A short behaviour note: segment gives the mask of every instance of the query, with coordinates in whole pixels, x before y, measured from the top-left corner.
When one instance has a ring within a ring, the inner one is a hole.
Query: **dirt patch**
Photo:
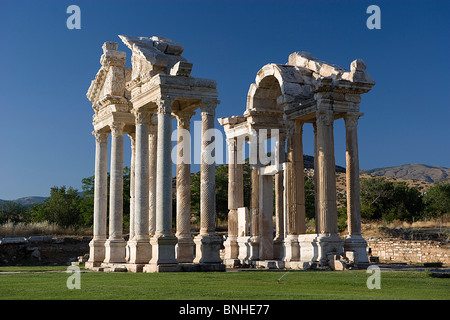
[[[28,238],[26,243],[5,243],[0,245],[0,266],[15,265],[66,265],[74,258],[89,253],[89,243],[91,239],[90,237],[66,237],[62,238],[53,238],[49,241],[29,241]]]

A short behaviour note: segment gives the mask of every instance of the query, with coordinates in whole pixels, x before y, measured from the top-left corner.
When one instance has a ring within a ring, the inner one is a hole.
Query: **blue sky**
[[[348,68],[352,60],[362,58],[367,63],[367,71],[377,83],[372,91],[362,97],[361,110],[365,115],[359,122],[359,144],[360,168],[365,169],[413,163],[420,163],[450,167],[450,77],[450,1],[123,1],[43,1],[0,0],[0,129],[0,199],[12,199],[32,195],[49,196],[50,187],[65,185],[81,189],[81,179],[93,175],[95,145],[92,130],[92,109],[85,93],[100,66],[101,47],[104,41],[119,41],[119,50],[126,51],[129,66],[131,53],[116,35],[163,36],[184,44],[184,57],[194,64],[192,76],[216,79],[221,103],[216,110],[218,118],[244,113],[247,92],[259,69],[267,63],[286,63],[289,54],[295,51],[308,51],[320,59]],[[337,164],[345,166],[345,130],[343,120],[335,123],[335,151]],[[67,6],[77,4],[81,10],[81,30],[70,30],[66,28]],[[381,30],[368,30],[366,9],[373,3],[381,8]],[[304,154],[313,154],[313,129],[309,125],[304,128]],[[125,139],[125,165],[129,165],[129,139]]]

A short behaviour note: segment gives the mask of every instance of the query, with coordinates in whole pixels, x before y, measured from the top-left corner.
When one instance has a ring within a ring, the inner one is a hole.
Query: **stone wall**
[[[445,265],[449,265],[450,261],[448,244],[442,242],[427,240],[417,241],[393,239],[394,238],[371,238],[367,240],[368,246],[371,250],[371,255],[379,257],[380,261],[395,262],[419,263],[434,262],[441,262]]]

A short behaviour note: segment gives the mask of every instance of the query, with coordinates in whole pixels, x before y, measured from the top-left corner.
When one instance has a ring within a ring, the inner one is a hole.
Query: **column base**
[[[367,243],[364,238],[360,235],[349,235],[344,241],[344,252],[353,252],[354,264],[357,268],[362,269],[367,269],[370,263],[367,257]]]
[[[127,245],[128,245],[129,255],[128,264],[145,264],[149,262],[152,256],[152,249],[149,239],[134,239],[128,241]]]
[[[249,260],[253,261],[258,260],[259,260],[260,257],[259,254],[260,241],[258,236],[252,236],[249,240]]]
[[[172,235],[167,236],[159,235],[151,238],[150,243],[152,247],[152,258],[144,268],[144,272],[167,272],[171,270],[177,270],[178,262],[175,256],[175,247],[178,241],[176,237]]]
[[[218,264],[222,263],[222,259],[220,258],[220,254],[221,240],[220,236],[214,233],[209,234],[201,234],[195,237],[194,241],[196,245],[196,256],[193,263],[218,263]]]
[[[250,241],[251,237],[238,237],[237,239],[238,247],[239,251],[238,258],[243,264],[250,264]]]
[[[225,250],[224,259],[231,260],[237,259],[239,254],[239,248],[236,236],[228,236],[225,242],[224,243]]]
[[[338,236],[340,235],[332,233],[330,234],[303,234],[298,236],[298,240],[300,248],[300,262],[317,263],[321,266],[327,266],[328,264],[327,254],[332,253],[337,255],[343,253],[343,247],[344,243],[343,239]]]
[[[85,264],[85,268],[90,269],[92,269],[96,267],[100,267],[102,262],[105,260],[105,245],[106,239],[92,239],[89,244],[90,250],[89,257],[88,261]]]
[[[285,239],[284,240],[284,258],[283,260],[287,262],[295,261],[299,261],[300,259],[300,253],[299,236],[297,235],[287,235]]]
[[[103,262],[106,263],[124,263],[126,262],[125,258],[126,252],[126,242],[122,239],[108,239],[105,243],[105,258]]]
[[[274,259],[277,260],[284,260],[284,257],[285,255],[283,246],[284,240],[283,238],[275,238],[273,241],[273,251]]]
[[[180,263],[192,263],[194,258],[194,252],[195,244],[192,237],[189,235],[181,235],[178,237],[178,241],[175,247],[176,256],[176,260]]]

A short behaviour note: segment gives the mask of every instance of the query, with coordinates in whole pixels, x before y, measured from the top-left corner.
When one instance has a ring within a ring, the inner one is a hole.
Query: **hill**
[[[26,207],[29,206],[36,204],[40,204],[48,197],[32,196],[27,196],[29,197],[24,197],[14,200],[1,200],[0,198],[0,204],[4,202],[5,202],[9,201],[18,203]]]
[[[368,174],[374,176],[384,176],[392,178],[397,178],[407,180],[417,180],[429,182],[431,183],[440,181],[446,179],[450,177],[450,169],[444,167],[438,166],[434,166],[422,164],[408,164],[404,165],[398,166],[361,170],[360,171],[361,174]]]

